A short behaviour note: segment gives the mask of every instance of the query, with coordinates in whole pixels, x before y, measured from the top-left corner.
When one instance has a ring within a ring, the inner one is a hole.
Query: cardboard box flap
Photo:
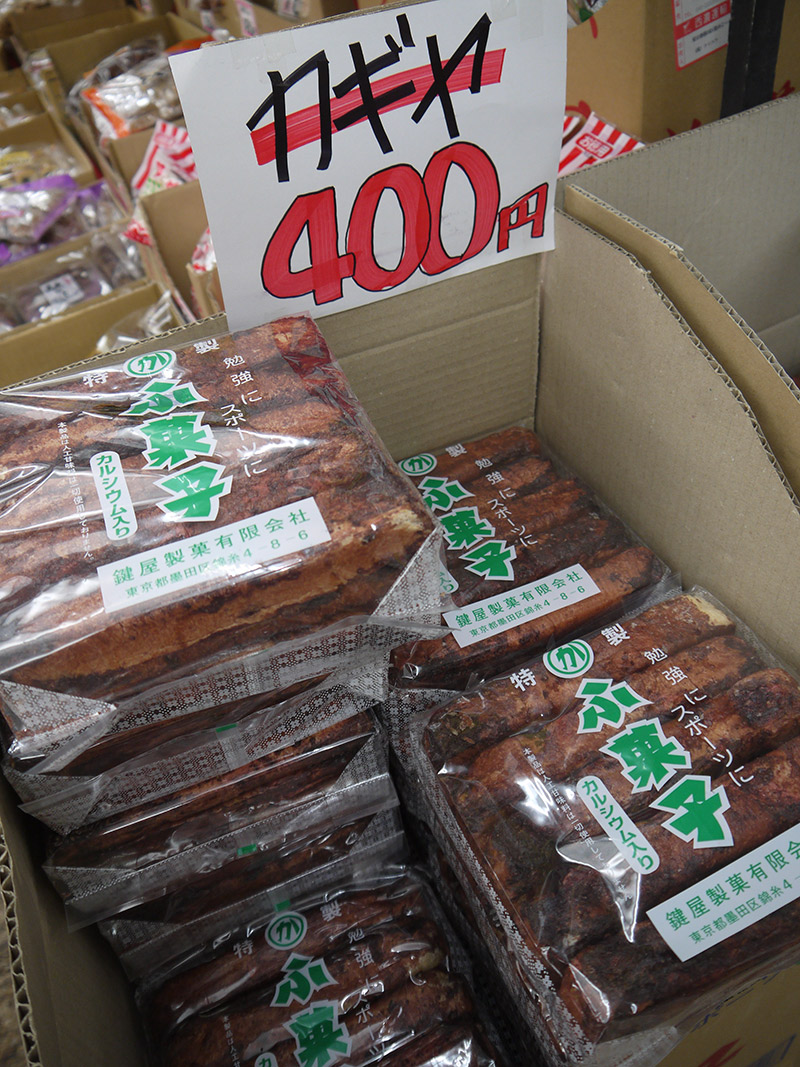
[[[797,502],[748,404],[716,359],[706,350],[635,258],[575,221],[559,217],[556,253],[548,258],[544,284],[539,386],[536,425],[545,440],[690,584],[699,583],[718,596],[796,669],[800,664],[796,635],[800,630],[800,603],[796,583],[786,579],[796,574],[800,548],[800,512]],[[579,296],[588,279],[602,278],[604,299],[582,303]]]
[[[800,168],[800,95],[796,94],[627,155],[580,172],[566,181],[596,196],[682,248],[687,258],[758,333],[797,314],[800,289],[800,258],[797,254],[797,175]]]
[[[693,331],[707,348],[714,353],[748,401],[790,483],[800,492],[800,423],[797,406],[800,392],[788,374],[800,371],[800,351],[795,362],[793,351],[800,346],[796,318],[766,331],[767,337],[759,337],[722,295],[700,274],[678,246],[582,189],[568,186],[564,192],[564,204],[569,214],[634,254],[658,284],[678,306]],[[773,342],[783,355],[788,372],[766,344]]]
[[[23,1033],[30,1067],[64,1067],[81,1064],[114,1064],[120,1067],[140,1067],[145,1062],[141,1029],[127,983],[112,952],[96,931],[87,931],[79,937],[67,930],[63,903],[40,870],[37,853],[30,843],[36,840],[34,823],[18,811],[16,799],[4,779],[0,784],[0,810],[3,816],[0,837],[0,871],[9,871],[3,881],[4,898],[11,904],[8,914],[11,945],[17,942],[24,958],[25,975],[18,978],[18,998],[23,1018]]]
[[[352,311],[319,318],[320,327],[392,454],[398,459],[433,449],[513,423],[531,421],[537,381],[538,317],[540,257],[499,265],[459,278],[438,282],[430,291],[425,288]]]

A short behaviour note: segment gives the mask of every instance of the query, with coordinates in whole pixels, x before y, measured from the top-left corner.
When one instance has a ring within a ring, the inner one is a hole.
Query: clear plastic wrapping
[[[495,1063],[475,1016],[469,995],[451,956],[452,941],[440,923],[440,914],[427,886],[411,868],[389,867],[325,886],[307,897],[284,901],[266,921],[234,932],[220,945],[212,946],[164,974],[152,976],[139,992],[157,1062],[164,1064],[222,1064],[232,1054],[244,1061],[269,1053],[284,1063],[291,1047],[301,1061],[308,1047],[304,1040],[304,1020],[331,1018],[349,1057],[365,1063],[401,1054],[403,1064]],[[416,1002],[428,998],[428,1015]],[[366,1024],[374,1047],[366,1049]],[[331,1051],[331,1062],[341,1059]]]
[[[3,495],[0,513],[0,699],[15,758],[39,758],[63,745],[88,744],[122,718],[153,719],[263,693],[344,667],[366,649],[373,655],[431,626],[440,611],[437,564],[441,535],[417,493],[387,455],[312,320],[299,315],[232,336],[223,334],[186,346],[90,365],[0,392],[0,420],[7,435],[0,460]]]
[[[43,142],[29,144],[11,145],[0,147],[0,188],[22,184],[56,174],[69,174],[73,176],[77,165],[75,160],[61,144]]]
[[[522,427],[513,427],[464,444],[456,444],[436,455],[425,453],[406,459],[399,466],[414,479],[424,499],[444,528],[446,569],[442,576],[443,589],[453,601],[443,617],[452,632],[442,637],[414,642],[394,652],[392,679],[396,686],[455,689],[498,673],[569,634],[580,633],[630,608],[667,574],[667,567],[616,517],[609,512],[586,485],[562,471],[559,464],[546,456],[536,434]]]
[[[73,187],[57,201],[51,214],[30,212],[26,218],[16,219],[13,228],[7,225],[8,239],[0,243],[0,265],[11,263],[88,233],[122,223],[125,215],[104,180],[79,190],[68,176],[59,174],[17,188],[25,190],[43,183],[68,181]],[[4,194],[13,190],[0,190],[0,204],[3,203]]]
[[[68,914],[75,926],[105,918],[190,884],[195,875],[224,867],[257,840],[300,841],[337,811],[350,811],[388,770],[384,744],[369,713],[359,712],[306,735],[251,759],[228,737],[231,768],[205,779],[193,780],[156,799],[131,806],[111,817],[54,840],[43,867],[66,903]]]
[[[15,309],[20,323],[30,323],[49,320],[84,302],[105,295],[143,278],[144,270],[136,245],[120,232],[112,230],[93,234],[86,243],[64,252],[48,262],[47,266],[35,280],[19,285],[5,294],[9,304]]]
[[[142,39],[125,46],[106,59],[70,90],[69,98],[75,108],[80,97],[88,107],[101,143],[127,136],[140,130],[153,127],[158,120],[173,121],[181,116],[181,106],[170,68],[169,56],[178,51],[188,51],[211,39],[204,35],[166,48],[162,37],[156,36]]]
[[[399,818],[397,797],[388,774],[338,791],[335,804],[318,808],[319,820],[306,819],[304,829],[297,823],[276,833],[267,831],[251,835],[223,867],[193,876],[183,887],[98,924],[131,979],[138,980],[220,938],[227,937],[231,929],[239,926],[245,914],[253,924],[270,916],[283,901],[299,898],[338,879],[352,877],[358,871],[379,869],[386,864],[402,862],[406,857],[406,844]]]
[[[323,772],[330,774],[339,758],[335,750],[345,742],[358,742],[372,733],[372,699],[342,684],[322,685],[303,695],[233,720],[227,717],[232,709],[216,709],[213,715],[214,724],[190,733],[191,720],[181,719],[181,733],[167,740],[163,722],[148,733],[145,752],[125,759],[93,777],[66,772],[43,775],[22,774],[10,778],[28,800],[25,810],[62,835],[104,820],[103,837],[109,840],[108,821],[113,819],[120,830],[128,819],[137,823],[137,833],[148,834],[147,827],[159,821],[174,803],[177,822],[183,826],[188,815],[185,805],[200,788],[215,805],[225,798],[228,791],[275,789],[285,776],[301,776],[327,758],[332,762]],[[114,750],[118,759],[135,747],[124,732]],[[288,802],[300,781],[293,781],[277,798]],[[86,768],[91,749],[79,765]],[[266,795],[256,798],[266,804]]]
[[[800,863],[800,686],[743,625],[701,589],[662,598],[582,639],[576,639],[421,716],[416,760],[428,821],[472,905],[472,914],[521,1010],[541,1042],[549,1063],[655,1064],[680,1036],[680,1024],[704,1003],[766,969],[779,967],[798,955],[795,865]]]

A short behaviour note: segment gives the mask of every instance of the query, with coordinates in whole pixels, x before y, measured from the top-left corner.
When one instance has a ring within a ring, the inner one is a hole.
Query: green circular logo
[[[401,470],[408,476],[419,477],[429,473],[437,466],[437,460],[433,454],[423,453],[403,460],[399,464]]]
[[[459,587],[459,583],[446,569],[442,568],[439,573],[440,579],[440,586],[442,594],[453,594]]]
[[[278,949],[290,949],[299,944],[304,938],[307,928],[307,921],[300,913],[285,911],[275,916],[268,925],[264,936],[270,945]]]
[[[275,1057],[272,1053],[260,1053],[254,1062],[253,1067],[277,1067],[277,1061]]]
[[[159,373],[172,364],[176,358],[176,353],[171,350],[161,350],[133,357],[126,362],[124,366],[127,374],[134,377],[151,377]]]
[[[544,664],[549,672],[561,678],[570,678],[579,677],[589,670],[593,663],[594,657],[592,649],[585,641],[576,640],[552,650],[546,653],[543,658]]]

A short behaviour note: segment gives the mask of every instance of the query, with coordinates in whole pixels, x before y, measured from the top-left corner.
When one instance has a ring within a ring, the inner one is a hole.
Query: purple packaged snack
[[[70,206],[77,192],[76,181],[69,174],[54,174],[22,184],[0,189],[0,239],[30,245],[37,244],[45,233]]]

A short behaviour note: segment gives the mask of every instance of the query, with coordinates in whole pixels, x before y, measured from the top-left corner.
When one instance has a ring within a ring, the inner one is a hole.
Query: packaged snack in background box
[[[37,759],[66,747],[70,758],[108,731],[112,722],[147,706],[152,717],[220,705],[323,676],[367,651],[373,656],[418,632],[430,632],[441,605],[438,584],[440,533],[418,494],[387,454],[312,320],[300,315],[234,335],[221,334],[194,344],[90,364],[0,392],[0,421],[7,436],[0,460],[5,496],[0,512],[0,698],[14,758]]]
[[[521,426],[452,446],[437,455],[424,453],[402,461],[400,467],[414,480],[424,500],[444,529],[446,570],[441,586],[453,603],[442,619],[453,630],[450,634],[408,644],[394,652],[392,682],[399,687],[461,689],[476,679],[491,677],[568,634],[581,632],[630,608],[657,583],[668,578],[668,568],[616,517],[608,512],[590,488],[564,471],[544,452],[537,435]]]
[[[800,686],[739,622],[702,590],[670,595],[586,638],[570,642],[422,717],[415,760],[431,828],[462,883],[505,979],[551,1063],[619,1063],[623,1047],[643,1065],[656,1063],[681,1036],[680,1024],[708,1003],[762,972],[783,966],[799,954],[796,895],[800,879]]]

